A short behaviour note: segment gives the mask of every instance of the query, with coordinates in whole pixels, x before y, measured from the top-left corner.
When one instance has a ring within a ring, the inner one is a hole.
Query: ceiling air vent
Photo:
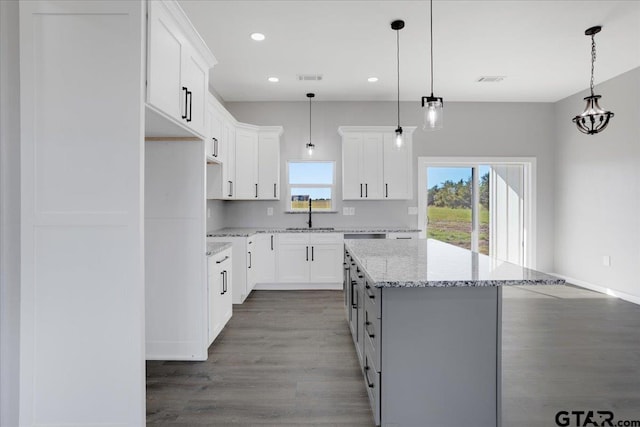
[[[499,82],[503,81],[506,77],[507,76],[480,76],[476,81],[476,82],[493,83]]]
[[[297,76],[299,81],[322,81],[323,77],[322,75],[318,74],[300,74]]]

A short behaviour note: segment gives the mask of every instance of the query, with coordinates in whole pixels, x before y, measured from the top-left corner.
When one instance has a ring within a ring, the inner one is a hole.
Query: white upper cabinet
[[[402,148],[396,148],[394,138],[394,127],[366,127],[344,126],[339,128],[339,132],[342,137],[343,196],[343,200],[367,200],[412,199],[411,173],[412,143],[412,134],[416,127],[404,127],[404,144]]]
[[[259,158],[258,167],[258,198],[262,200],[278,200],[280,189],[280,136],[278,131],[272,131],[260,130],[258,138],[258,154]]]
[[[258,134],[257,130],[238,127],[236,130],[236,179],[236,199],[258,199]]]
[[[395,134],[391,132],[384,133],[384,152],[383,156],[384,160],[383,193],[383,198],[388,199],[413,199],[412,191],[411,144],[411,135],[405,135],[405,143],[399,150],[395,144]]]
[[[148,1],[148,10],[147,100],[148,105],[164,116],[200,135],[207,134],[206,124],[208,84],[209,69],[215,65],[216,61],[213,55],[195,31],[182,10],[176,2],[164,1]]]

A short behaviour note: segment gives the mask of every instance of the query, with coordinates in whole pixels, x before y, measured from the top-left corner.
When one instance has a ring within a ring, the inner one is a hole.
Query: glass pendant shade
[[[398,127],[395,131],[395,136],[394,140],[395,144],[395,148],[399,150],[403,148],[404,142],[403,135],[403,131],[401,127]]]
[[[430,97],[422,97],[422,104],[424,115],[424,119],[423,128],[425,131],[443,129],[443,100],[442,98],[430,96]]]
[[[314,96],[315,98],[315,93],[307,93],[306,95],[309,100],[309,141],[305,146],[310,157],[312,156],[315,148],[315,145],[312,143],[311,134],[312,117],[311,112],[311,101]]]
[[[599,105],[598,100],[602,96],[598,95],[593,95],[584,98],[586,105],[584,112],[577,116],[572,120],[576,125],[579,131],[585,134],[594,134],[598,133],[606,128],[610,119],[615,115],[612,112],[603,110]]]
[[[307,143],[306,146],[308,153],[309,156],[312,156],[315,148],[315,145],[311,143]]]

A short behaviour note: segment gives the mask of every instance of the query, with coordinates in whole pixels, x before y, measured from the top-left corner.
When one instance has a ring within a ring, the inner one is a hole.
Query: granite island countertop
[[[367,239],[363,240],[347,239],[345,245],[358,264],[363,268],[375,287],[384,288],[417,287],[462,287],[528,285],[560,285],[566,283],[563,279],[474,252],[432,239],[400,240]]]
[[[404,227],[395,227],[391,226],[387,227],[381,226],[379,227],[336,227],[332,229],[321,227],[308,229],[308,228],[301,227],[294,229],[289,229],[281,227],[227,228],[220,229],[207,232],[207,237],[248,237],[260,233],[306,233],[310,232],[317,233],[369,234],[396,233],[420,232],[419,229]]]

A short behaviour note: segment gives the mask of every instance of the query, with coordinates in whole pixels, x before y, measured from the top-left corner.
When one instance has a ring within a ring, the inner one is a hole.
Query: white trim
[[[557,273],[552,273],[552,275],[565,279],[567,283],[604,294],[616,297],[623,300],[636,304],[640,305],[640,297],[615,290],[608,288],[605,286],[595,284],[585,281]]]
[[[255,285],[254,290],[323,290],[343,290],[343,283],[259,283]]]
[[[524,190],[525,206],[525,229],[524,238],[526,243],[525,250],[525,267],[535,269],[537,262],[536,252],[537,244],[537,220],[536,216],[537,196],[536,190],[537,162],[536,157],[503,157],[499,156],[491,157],[486,156],[470,157],[425,157],[417,158],[418,174],[418,228],[420,229],[419,238],[426,238],[426,215],[427,203],[426,186],[423,190],[423,183],[427,183],[426,169],[427,165],[448,166],[473,166],[497,164],[523,164],[524,170],[525,186]]]

